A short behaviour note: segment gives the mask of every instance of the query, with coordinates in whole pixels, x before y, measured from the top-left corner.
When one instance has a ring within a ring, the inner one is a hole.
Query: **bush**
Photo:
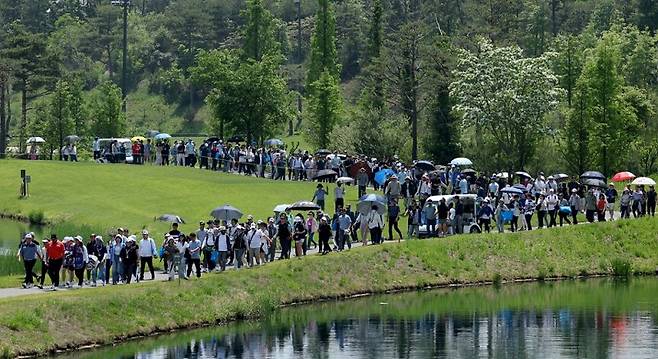
[[[632,270],[630,261],[626,259],[617,258],[612,261],[612,271],[615,276],[619,276],[628,277],[632,274]]]
[[[39,225],[45,224],[45,216],[43,212],[43,211],[38,210],[34,210],[28,214],[29,223]]]

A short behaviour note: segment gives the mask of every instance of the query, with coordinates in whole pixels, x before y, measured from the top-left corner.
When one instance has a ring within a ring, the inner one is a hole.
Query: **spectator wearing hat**
[[[607,207],[606,209],[609,214],[610,218],[610,220],[614,220],[614,213],[615,205],[618,195],[618,193],[613,183],[609,183],[608,189],[606,190],[605,194],[607,201]]]
[[[578,193],[578,189],[574,187],[574,188],[571,189],[571,194],[569,198],[569,204],[571,209],[572,221],[574,225],[578,224],[577,215],[582,209],[581,206],[581,198]]]
[[[491,219],[493,216],[493,210],[490,205],[490,200],[487,198],[485,198],[482,203],[482,205],[479,210],[478,214],[477,214],[479,222],[483,229],[488,233],[490,233],[490,229]]]
[[[655,185],[651,185],[650,184],[649,189],[646,193],[647,203],[647,215],[655,216],[656,202],[656,192],[654,186]]]
[[[222,225],[222,226],[212,229],[212,233],[208,234],[207,238],[212,237],[217,244],[217,249],[219,253],[218,259],[220,268],[220,271],[225,271],[226,267],[227,260],[230,247],[230,239],[226,227]]]
[[[342,184],[341,182],[337,182],[336,186],[334,190],[335,206],[335,212],[338,212],[340,208],[344,208],[344,203],[345,189]]]
[[[358,187],[358,195],[360,199],[366,192],[366,188],[369,181],[369,177],[365,169],[366,168],[361,168],[358,174],[356,179]]]
[[[120,250],[120,256],[123,267],[124,279],[126,284],[130,284],[132,279],[133,274],[136,270],[139,257],[139,246],[137,245],[135,236],[129,236],[124,247]]]
[[[142,238],[139,244],[140,268],[140,274],[139,279],[144,281],[144,271],[147,264],[151,275],[151,280],[155,280],[155,274],[153,266],[153,258],[157,258],[157,247],[153,239],[149,236],[149,232],[146,229],[142,231]]]
[[[73,267],[75,275],[78,281],[78,287],[83,287],[84,274],[87,266],[88,260],[88,253],[82,237],[78,235],[74,237],[73,245],[72,249],[73,261]],[[69,287],[72,287],[72,284],[69,284]]]
[[[33,285],[33,269],[38,257],[40,260],[42,256],[39,250],[39,246],[33,241],[33,235],[29,233],[25,235],[24,240],[21,244],[19,251],[19,260],[22,260],[24,264],[25,275],[25,279],[23,284],[23,288],[31,288]]]

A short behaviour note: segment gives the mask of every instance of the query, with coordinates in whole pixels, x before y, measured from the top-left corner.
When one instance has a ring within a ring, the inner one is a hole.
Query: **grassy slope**
[[[233,271],[190,282],[154,283],[137,287],[107,287],[96,290],[41,295],[28,302],[22,298],[0,299],[0,351],[9,355],[32,352],[41,352],[58,347],[73,346],[91,342],[108,343],[115,339],[159,330],[259,316],[282,304],[325,298],[336,298],[360,293],[492,280],[499,276],[506,279],[551,276],[573,276],[581,274],[611,273],[614,261],[628,262],[635,271],[647,273],[654,271],[658,262],[658,224],[653,218],[522,233],[498,235],[478,235],[427,241],[415,241],[362,248],[336,255],[307,257],[303,259],[278,262],[253,270]]]
[[[192,168],[118,165],[100,165],[92,163],[70,163],[39,161],[0,161],[0,188],[7,189],[0,193],[0,212],[28,214],[35,210],[44,210],[47,220],[64,221],[104,228],[126,226],[133,230],[144,227],[161,232],[168,228],[168,224],[154,221],[154,217],[167,213],[174,213],[184,218],[191,225],[183,226],[183,231],[196,229],[195,221],[208,219],[210,210],[227,203],[241,209],[245,215],[251,213],[257,218],[265,219],[272,214],[271,209],[278,204],[311,199],[316,184],[284,181],[273,181],[229,174],[217,173]],[[18,199],[19,181],[19,170],[24,167],[32,177],[29,200]],[[348,203],[356,200],[356,188],[348,191]]]

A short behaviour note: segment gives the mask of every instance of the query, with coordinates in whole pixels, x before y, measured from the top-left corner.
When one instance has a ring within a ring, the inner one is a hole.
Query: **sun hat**
[[[144,229],[142,232],[142,235],[148,235],[149,234],[148,230]]]
[[[225,226],[221,226],[220,225],[219,230],[222,231],[226,230],[226,227]]]
[[[74,239],[79,241],[82,242],[83,240],[82,236],[78,235],[74,237]]]
[[[26,239],[32,239],[34,238],[32,234],[31,233],[27,233],[24,237]]]

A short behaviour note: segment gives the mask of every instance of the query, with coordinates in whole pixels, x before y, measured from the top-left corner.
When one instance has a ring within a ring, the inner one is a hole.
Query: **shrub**
[[[33,210],[35,211],[31,211],[28,215],[28,219],[31,224],[33,224],[40,225],[45,224],[45,216],[43,212],[44,211],[37,210]]]
[[[612,261],[612,271],[615,276],[620,276],[627,277],[631,275],[632,274],[632,270],[630,261],[627,259],[617,258]]]

